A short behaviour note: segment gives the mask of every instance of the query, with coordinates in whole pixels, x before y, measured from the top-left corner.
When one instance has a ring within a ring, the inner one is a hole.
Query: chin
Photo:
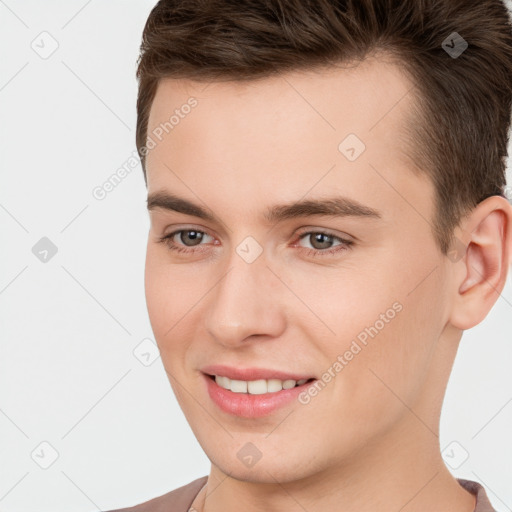
[[[257,465],[251,468],[244,469],[239,467],[234,468],[227,464],[225,466],[219,465],[218,468],[224,473],[228,475],[232,478],[239,481],[252,483],[267,484],[286,483],[295,481],[306,476],[297,474],[289,468],[282,468],[280,463],[278,468],[273,467],[272,464],[264,464],[261,460]]]
[[[304,463],[304,455],[298,449],[295,456],[285,457],[272,453],[265,457],[265,453],[252,467],[245,467],[244,463],[240,461],[236,454],[231,458],[226,457],[226,452],[225,450],[216,454],[208,454],[208,458],[216,468],[226,475],[236,480],[246,482],[266,484],[270,484],[294,482],[309,477],[314,469]]]

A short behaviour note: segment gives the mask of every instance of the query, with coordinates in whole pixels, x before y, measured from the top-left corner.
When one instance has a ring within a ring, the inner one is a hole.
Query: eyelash
[[[323,250],[300,247],[301,251],[306,253],[307,256],[318,257],[330,256],[350,249],[354,242],[321,230],[312,230],[308,231],[305,231],[298,234],[297,242],[308,235],[321,234],[331,238],[337,240],[341,243],[333,248]],[[182,229],[174,231],[162,237],[157,238],[158,243],[164,243],[168,248],[170,250],[180,253],[193,253],[202,251],[204,249],[183,248],[187,246],[181,246],[172,241],[172,239],[175,235],[189,231],[193,231],[204,235],[208,235],[206,232],[190,228],[188,229]]]

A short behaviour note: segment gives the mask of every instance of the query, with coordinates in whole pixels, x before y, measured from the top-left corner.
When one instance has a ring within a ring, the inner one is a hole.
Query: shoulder
[[[109,512],[187,512],[195,497],[207,481],[208,477],[204,476],[185,485],[171,491],[163,495],[150,500],[128,508],[106,511]]]
[[[465,479],[457,478],[457,480],[462,487],[474,495],[476,500],[476,506],[473,512],[496,512],[489,500],[487,496],[486,492],[483,486],[477,482]]]

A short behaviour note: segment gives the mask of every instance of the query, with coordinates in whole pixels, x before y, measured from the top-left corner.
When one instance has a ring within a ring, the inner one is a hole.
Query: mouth
[[[270,415],[286,407],[299,406],[303,405],[301,398],[303,394],[309,392],[309,387],[314,386],[318,380],[310,370],[286,370],[286,364],[277,364],[246,367],[218,363],[205,366],[199,370],[205,385],[204,390],[218,410],[229,415],[224,418],[234,417],[255,419]]]
[[[270,394],[294,388],[306,386],[317,379],[313,378],[296,380],[290,379],[285,380],[277,379],[260,379],[248,381],[244,380],[231,379],[225,376],[210,374],[205,374],[208,378],[216,383],[220,387],[228,391],[235,393],[255,395]]]

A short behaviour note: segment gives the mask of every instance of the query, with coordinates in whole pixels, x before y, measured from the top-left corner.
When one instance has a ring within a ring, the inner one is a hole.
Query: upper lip
[[[200,369],[204,374],[212,375],[224,376],[231,379],[249,381],[263,379],[267,380],[271,379],[288,380],[298,380],[314,378],[312,375],[285,372],[280,370],[253,367],[245,368],[238,368],[225,365],[208,365]]]

